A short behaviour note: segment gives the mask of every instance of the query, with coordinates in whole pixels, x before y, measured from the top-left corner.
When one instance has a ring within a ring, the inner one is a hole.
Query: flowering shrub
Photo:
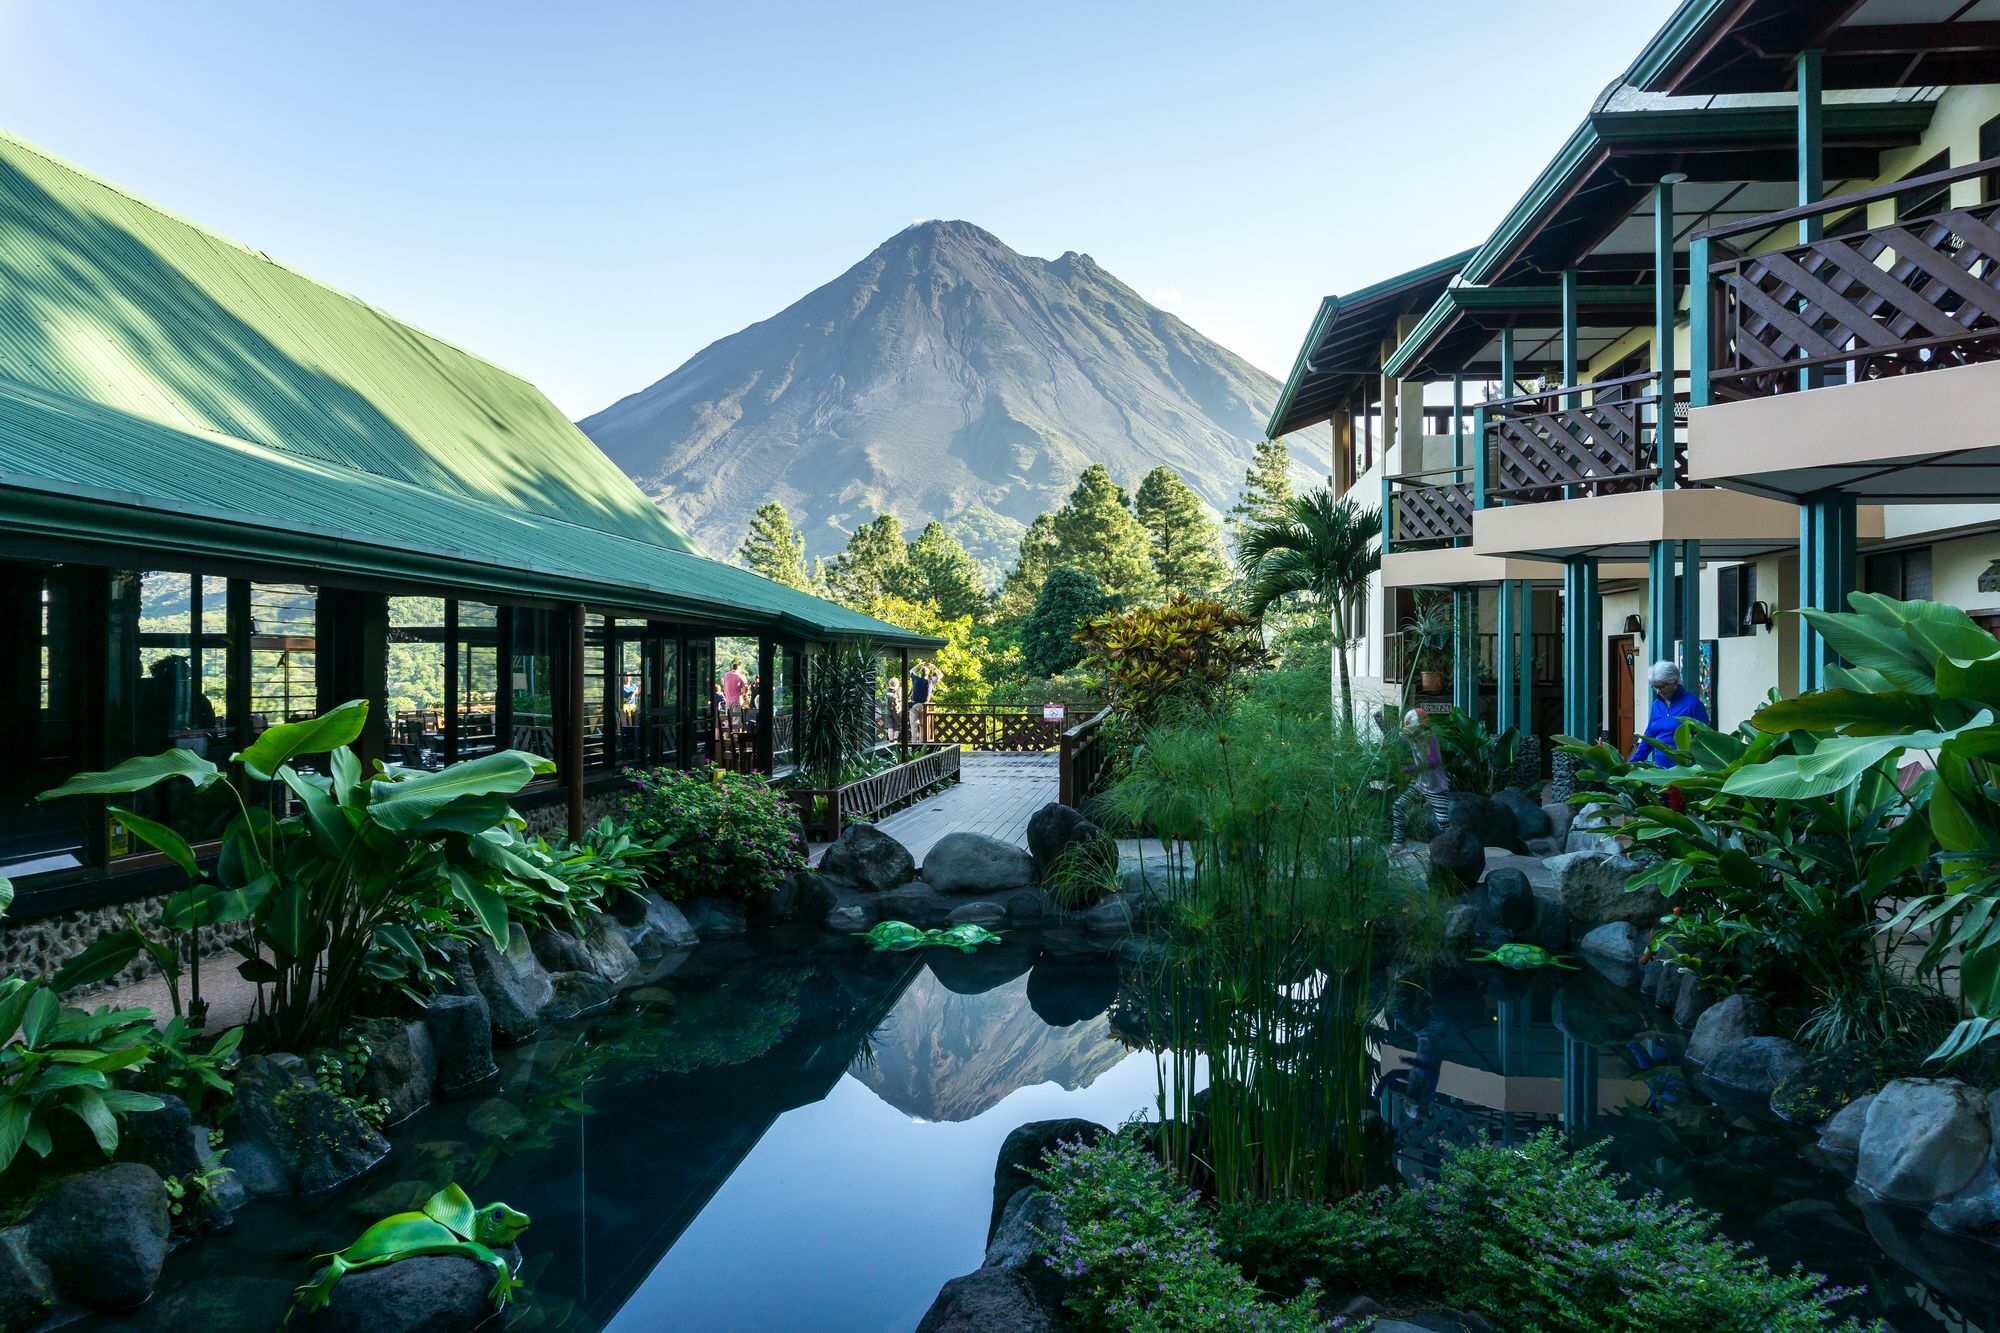
[[[1051,1150],[1035,1178],[1051,1193],[1065,1221],[1061,1233],[1047,1238],[1050,1249],[1044,1261],[1065,1280],[1065,1304],[1081,1329],[1138,1333],[1292,1333],[1338,1327],[1317,1317],[1310,1288],[1286,1304],[1271,1303],[1235,1266],[1217,1254],[1218,1242],[1196,1195],[1184,1187],[1166,1165],[1127,1134],[1089,1146],[1074,1141]]]
[[[668,898],[679,898],[691,891],[748,902],[775,891],[792,872],[805,867],[804,844],[795,812],[788,801],[759,775],[743,775],[707,767],[693,770],[659,769],[632,771],[633,791],[624,798],[621,813],[641,840],[667,844],[650,879]]]
[[[1381,1190],[1327,1207],[1282,1203],[1227,1208],[1218,1219],[1223,1254],[1278,1291],[1320,1281],[1330,1290],[1363,1290],[1378,1296],[1420,1295],[1504,1321],[1506,1326],[1564,1333],[1633,1333],[1670,1328],[1697,1328],[1724,1333],[1798,1333],[1869,1328],[1837,1315],[1836,1306],[1855,1293],[1799,1268],[1777,1273],[1746,1247],[1718,1235],[1712,1214],[1656,1195],[1623,1199],[1595,1148],[1570,1153],[1553,1130],[1517,1147],[1485,1144],[1457,1149],[1448,1156],[1436,1183],[1396,1193]]]

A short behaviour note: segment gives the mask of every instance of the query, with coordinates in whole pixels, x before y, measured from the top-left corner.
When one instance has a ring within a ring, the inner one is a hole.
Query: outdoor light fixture
[[[1754,628],[1760,627],[1769,632],[1775,628],[1771,605],[1765,601],[1759,600],[1751,603],[1746,616],[1747,624]]]
[[[1676,185],[1686,182],[1689,178],[1688,173],[1675,171],[1664,174],[1659,178],[1661,184]]]
[[[1631,613],[1626,616],[1623,627],[1623,633],[1643,638],[1644,634],[1641,618],[1637,613]]]

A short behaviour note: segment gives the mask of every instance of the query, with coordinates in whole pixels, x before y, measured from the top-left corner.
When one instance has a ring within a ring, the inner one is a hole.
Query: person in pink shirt
[[[726,707],[734,711],[742,706],[748,682],[740,669],[740,663],[732,662],[722,680],[722,689]]]

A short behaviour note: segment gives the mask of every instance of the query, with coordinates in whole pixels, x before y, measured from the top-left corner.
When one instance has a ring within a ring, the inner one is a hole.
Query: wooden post
[[[458,599],[445,599],[443,606],[443,699],[442,721],[444,757],[447,764],[456,762],[460,756],[461,704],[461,688],[457,621]]]
[[[759,641],[758,668],[759,685],[756,700],[757,734],[755,760],[758,770],[768,777],[774,771],[774,747],[773,728],[775,712],[773,699],[775,680],[775,643],[770,637],[761,637]]]
[[[901,714],[900,723],[900,737],[903,753],[907,755],[913,741],[911,733],[910,672],[908,647],[898,649],[900,679],[899,694]]]
[[[584,670],[586,647],[586,611],[583,603],[574,603],[567,609],[570,624],[568,660],[565,665],[566,693],[561,751],[564,756],[562,776],[567,786],[568,837],[580,839],[585,827],[584,802],[584,739],[585,717]]]
[[[1654,186],[1655,228],[1655,298],[1654,367],[1657,378],[1655,444],[1656,488],[1672,489],[1676,486],[1675,344],[1678,298],[1674,269],[1674,242],[1675,236],[1674,185],[1685,176],[1681,173],[1669,173]]]

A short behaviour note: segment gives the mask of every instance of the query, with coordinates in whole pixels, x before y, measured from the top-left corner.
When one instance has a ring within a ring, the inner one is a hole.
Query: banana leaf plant
[[[230,759],[250,781],[283,786],[293,810],[277,817],[213,762],[181,749],[134,758],[106,771],[79,774],[41,799],[130,793],[181,779],[202,790],[219,783],[237,803],[211,870],[191,874],[187,911],[170,918],[189,927],[247,920],[251,933],[233,945],[243,956],[238,972],[259,986],[258,1021],[268,1042],[292,1050],[331,1042],[368,990],[397,989],[422,1002],[431,961],[424,946],[438,901],[454,902],[476,927],[504,946],[509,928],[503,887],[527,886],[559,898],[565,886],[525,850],[508,798],[553,765],[525,751],[502,751],[428,772],[380,766],[368,775],[349,747],[367,725],[368,702],[357,699],[309,720],[272,726]],[[156,825],[133,831],[153,844],[171,842]],[[293,761],[324,755],[324,773],[302,770]],[[128,963],[142,945],[128,938],[119,947]],[[94,963],[115,973],[115,949]]]
[[[108,1156],[119,1144],[118,1115],[158,1109],[164,1104],[158,1097],[111,1085],[111,1074],[143,1065],[151,1057],[145,1034],[151,1031],[152,1012],[142,1009],[114,1010],[102,1007],[92,1012],[60,1005],[55,990],[17,976],[0,977],[0,1173],[4,1173],[24,1147],[44,1158],[54,1149],[52,1130],[63,1113],[81,1122]]]
[[[1923,821],[1942,876],[1935,891],[1912,897],[1890,925],[1932,930],[1926,961],[1933,964],[1958,951],[1962,999],[1970,1011],[1932,1055],[1940,1061],[1957,1060],[2000,1032],[2000,774],[1994,766],[2000,750],[2000,642],[1955,607],[1855,592],[1846,613],[1805,610],[1806,619],[1848,666],[1829,668],[1829,688],[1767,705],[1752,720],[1760,730],[1804,736],[1795,752],[1730,775],[1727,792],[1759,799],[1816,800],[1851,790],[1872,772],[1912,751],[1929,754],[1935,776],[1923,792]]]

